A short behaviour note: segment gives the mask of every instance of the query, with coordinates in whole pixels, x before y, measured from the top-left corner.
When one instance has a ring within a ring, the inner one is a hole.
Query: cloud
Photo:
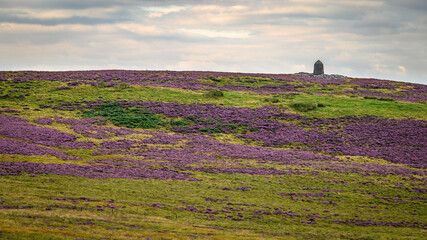
[[[238,39],[247,38],[250,36],[250,32],[244,31],[222,31],[218,30],[200,29],[179,29],[181,30],[189,33],[203,36],[213,38],[236,38]]]
[[[15,8],[11,9],[0,9],[0,23],[14,23],[25,24],[44,25],[51,26],[65,24],[73,25],[74,24],[97,25],[102,24],[111,24],[119,22],[131,21],[127,10],[118,8],[109,8],[107,9],[99,8],[80,10],[64,10],[60,9],[54,10],[48,10],[20,9]]]
[[[115,6],[122,6],[126,7],[138,5],[139,4],[137,0],[94,0],[86,1],[64,0],[2,0],[0,3],[0,8],[17,8],[40,9],[62,9],[77,10],[95,8],[107,8]],[[141,1],[144,2],[151,2],[149,1]]]
[[[170,13],[177,12],[179,12],[186,9],[186,7],[180,6],[169,6],[167,7],[142,7],[142,9],[151,13],[147,16],[150,18],[154,18],[161,17]]]
[[[0,50],[2,54],[0,61],[3,70],[25,69],[84,69],[97,68],[196,70],[285,73],[305,71],[311,73],[313,62],[320,58],[324,63],[326,72],[359,77],[371,77],[418,81],[427,80],[427,55],[424,44],[427,37],[427,4],[425,0],[390,1],[374,0],[353,1],[349,0],[226,0],[211,1],[203,0],[100,0],[86,1],[64,0],[2,0],[0,4]]]
[[[424,15],[427,10],[427,2],[423,0],[407,0],[403,1],[397,0],[391,0],[387,2],[392,6],[398,8],[406,8],[409,10],[415,10],[420,13]]]
[[[398,66],[398,70],[399,68],[402,72],[406,72],[407,71],[405,67],[403,66]]]
[[[134,23],[123,23],[121,24],[117,24],[116,26],[127,31],[138,34],[138,35],[153,36],[157,36],[164,35],[165,33],[165,31],[157,26],[151,26],[142,24]]]

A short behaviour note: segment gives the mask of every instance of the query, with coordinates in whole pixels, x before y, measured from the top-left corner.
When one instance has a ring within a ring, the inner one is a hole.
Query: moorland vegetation
[[[426,177],[427,135],[427,85],[372,79],[314,77],[302,74],[258,74],[207,72],[143,71],[109,70],[105,71],[44,72],[0,72],[0,238],[11,239],[319,239],[424,239],[427,233]]]

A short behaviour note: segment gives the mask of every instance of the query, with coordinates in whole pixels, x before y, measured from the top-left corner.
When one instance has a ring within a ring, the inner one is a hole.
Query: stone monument
[[[323,63],[319,60],[317,60],[314,65],[314,69],[313,74],[316,75],[320,75],[324,74],[324,68]]]

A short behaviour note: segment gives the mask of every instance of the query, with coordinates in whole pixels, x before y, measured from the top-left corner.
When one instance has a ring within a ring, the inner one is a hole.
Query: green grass
[[[358,175],[322,174],[314,178],[303,176],[260,176],[198,173],[197,177],[204,180],[200,182],[157,180],[148,180],[108,179],[100,180],[63,176],[43,176],[31,177],[27,175],[12,177],[3,177],[0,186],[3,190],[0,195],[1,199],[9,199],[2,204],[33,205],[31,209],[0,210],[0,231],[27,239],[40,234],[62,238],[67,236],[84,238],[91,237],[99,238],[104,237],[124,238],[123,234],[154,237],[159,234],[167,238],[181,237],[195,234],[201,238],[224,239],[282,239],[289,235],[298,238],[312,237],[317,239],[331,236],[352,238],[383,237],[384,233],[403,239],[423,238],[424,231],[405,228],[393,228],[377,226],[363,227],[332,223],[334,219],[350,219],[358,215],[357,219],[371,219],[377,221],[408,221],[408,215],[400,212],[418,212],[415,216],[410,216],[411,220],[423,221],[422,217],[426,209],[414,210],[412,202],[394,204],[364,195],[359,192],[379,192],[379,196],[393,196],[400,195],[402,199],[417,195],[394,187],[403,183],[398,177],[387,177],[388,185],[377,186],[359,184],[363,181],[382,181],[376,177],[366,177],[362,181]],[[262,215],[257,219],[251,219],[255,210],[274,211],[265,207],[282,207],[299,215],[316,214],[327,218],[316,219],[317,225],[306,225],[299,223],[310,218],[305,216],[283,217],[275,215]],[[300,197],[298,201],[276,195],[283,192],[312,193],[327,188],[331,190],[328,194],[337,205],[320,204],[321,199]],[[228,206],[241,210],[235,212],[215,214],[211,219],[206,214],[190,212],[176,208],[192,206],[202,210],[208,207],[215,210],[221,210]],[[65,208],[54,207],[46,212],[46,207],[51,205],[75,206],[82,209],[77,211]],[[246,185],[254,189],[249,191],[223,191],[225,187],[235,189]],[[227,215],[237,216],[237,213],[242,213],[244,221],[234,221],[223,217]],[[348,183],[339,185],[324,182],[332,178],[344,180]],[[93,225],[82,228],[81,221],[92,221]],[[167,206],[151,207],[145,204],[164,204]],[[206,198],[220,199],[219,202],[206,201]],[[116,209],[108,208],[109,203],[120,207]],[[105,211],[97,211],[97,206],[104,206]],[[202,232],[208,232],[212,235],[202,236]],[[359,205],[368,206],[360,211]],[[140,226],[136,232],[132,225]],[[94,200],[77,200],[82,197]],[[313,190],[302,190],[306,188]]]
[[[302,112],[302,114],[312,117],[337,117],[353,115],[370,115],[381,116],[389,118],[395,118],[400,119],[404,118],[427,119],[427,111],[424,104],[414,103],[383,101],[379,101],[375,99],[366,99],[352,98],[345,96],[322,96],[302,94],[294,97],[288,104],[289,108],[293,104],[302,102],[315,104],[322,103],[326,106],[325,107],[317,108],[313,111]]]

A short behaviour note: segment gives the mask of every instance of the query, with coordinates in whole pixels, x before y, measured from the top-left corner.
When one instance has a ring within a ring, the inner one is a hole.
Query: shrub
[[[213,98],[219,98],[224,96],[223,92],[220,90],[213,90],[209,91],[206,93],[205,94],[206,97]]]
[[[382,97],[377,100],[384,101],[394,101],[396,100],[390,97]]]
[[[103,88],[104,88],[108,87],[106,82],[97,82],[96,85],[96,87]]]
[[[171,126],[181,127],[184,126],[189,126],[190,124],[190,122],[184,119],[182,120],[173,120],[170,122]]]
[[[106,104],[99,106],[94,109],[90,111],[83,111],[82,114],[85,117],[96,117],[98,116],[105,117],[115,125],[118,126],[124,126],[130,128],[154,128],[161,124],[162,120],[158,117],[151,113],[147,110],[137,109],[125,109],[115,103],[110,104]]]
[[[276,97],[270,97],[272,98],[267,98],[263,100],[266,102],[275,103],[279,103],[280,101],[280,99]]]
[[[116,87],[121,90],[123,89],[127,89],[131,87],[131,85],[127,83],[121,83],[116,86]]]
[[[230,130],[236,129],[237,128],[235,125],[231,124],[221,124],[219,123],[213,126],[202,128],[199,129],[200,132],[205,133],[226,133]]]
[[[259,130],[259,128],[253,127],[249,127],[248,131],[249,130],[251,132],[255,132]]]
[[[222,81],[221,80],[213,76],[209,76],[208,79],[212,81],[218,82]]]
[[[362,98],[367,99],[378,99],[378,97],[374,96],[365,96]]]
[[[317,103],[295,103],[290,106],[297,111],[304,112],[310,111],[315,109],[319,106],[318,105]]]

